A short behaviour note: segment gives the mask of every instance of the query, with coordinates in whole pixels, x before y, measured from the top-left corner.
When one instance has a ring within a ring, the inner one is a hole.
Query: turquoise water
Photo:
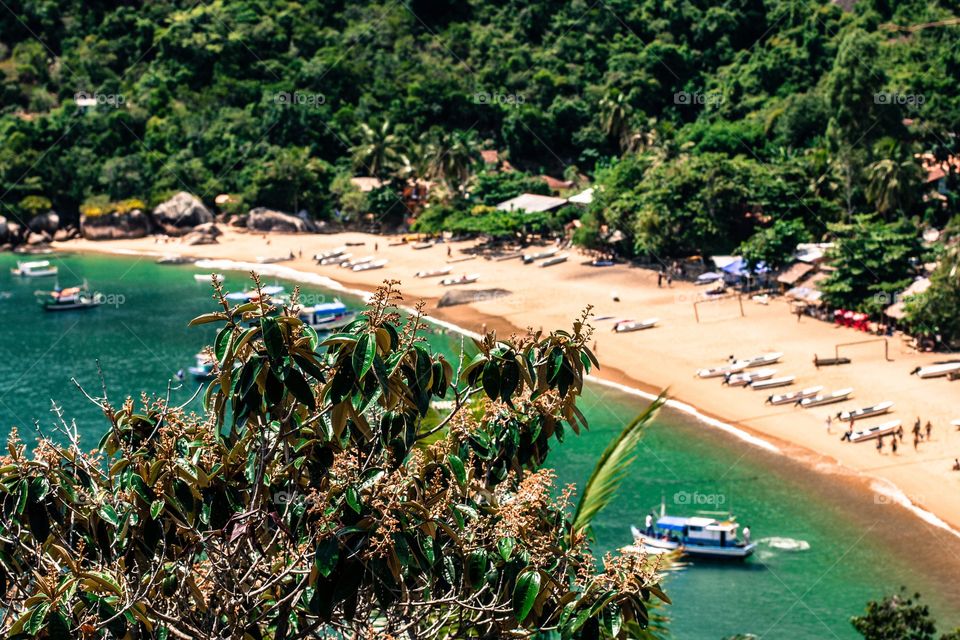
[[[670,573],[665,587],[675,604],[665,608],[675,638],[720,638],[747,631],[763,638],[856,638],[848,619],[862,610],[865,602],[903,586],[922,592],[944,628],[960,624],[960,587],[955,579],[960,562],[960,541],[906,513],[902,508],[877,500],[859,484],[834,475],[817,473],[782,456],[758,449],[674,411],[663,411],[645,438],[641,453],[615,502],[600,517],[595,529],[598,555],[629,542],[629,524],[642,524],[644,514],[664,500],[671,513],[684,514],[696,509],[732,509],[760,542],[760,551],[744,564],[693,564]],[[144,390],[162,394],[177,370],[192,364],[193,355],[214,336],[211,327],[187,328],[188,319],[213,308],[209,285],[193,281],[194,267],[160,267],[150,259],[68,256],[54,258],[61,268],[60,285],[69,286],[85,279],[113,303],[85,312],[44,313],[33,301],[32,291],[53,285],[53,279],[15,280],[8,274],[15,257],[0,254],[0,290],[12,294],[0,302],[0,318],[4,331],[0,346],[0,439],[16,424],[25,439],[38,428],[49,433],[54,420],[49,412],[52,399],[79,425],[87,446],[94,447],[104,428],[103,417],[69,382],[74,376],[93,396],[101,393],[96,361],[98,357],[109,395],[115,402]],[[581,403],[592,429],[556,448],[549,459],[562,483],[583,483],[610,437],[646,405],[642,399],[598,385],[591,385]],[[439,333],[431,338],[434,347],[452,353],[461,343],[454,335]],[[189,383],[170,391],[173,402],[187,400],[195,388]],[[244,288],[244,275],[227,272],[227,286]],[[307,293],[323,295],[321,290],[305,286]]]

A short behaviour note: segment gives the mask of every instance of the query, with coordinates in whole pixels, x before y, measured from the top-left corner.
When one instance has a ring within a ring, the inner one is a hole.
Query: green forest
[[[178,191],[189,191],[211,206],[217,194],[233,195],[220,209],[235,213],[258,205],[351,224],[370,214],[395,227],[421,213],[414,230],[511,233],[520,223],[490,206],[523,192],[550,193],[540,174],[566,180],[571,190],[597,186],[595,201],[584,214],[568,211],[521,221],[527,229],[559,229],[575,215],[582,217],[575,241],[592,248],[604,248],[614,232],[621,255],[666,258],[740,251],[755,263],[780,264],[797,241],[839,238],[845,230],[876,231],[903,225],[917,238],[925,227],[943,228],[957,212],[957,144],[960,29],[951,3],[872,0],[854,3],[795,0],[660,1],[338,2],[79,2],[14,1],[0,8],[0,139],[0,199],[5,217],[22,221],[51,208],[69,221],[86,207],[129,209],[132,203],[153,206]],[[832,301],[876,311],[868,296],[888,292],[910,280],[910,266],[930,258],[929,249],[911,241],[894,253],[895,282],[873,282],[871,291],[844,281]],[[433,183],[427,207],[412,211],[401,192],[422,179]],[[364,194],[349,180],[355,176],[379,177],[382,185]],[[499,152],[493,163],[481,160],[480,150]]]

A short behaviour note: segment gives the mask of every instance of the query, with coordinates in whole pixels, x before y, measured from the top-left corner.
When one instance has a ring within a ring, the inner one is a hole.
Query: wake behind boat
[[[633,546],[625,549],[655,553],[677,551],[686,556],[709,559],[729,559],[742,560],[752,555],[756,548],[756,543],[738,539],[737,532],[740,526],[731,518],[720,520],[703,516],[683,517],[662,515],[647,531],[642,531],[634,526],[630,527],[635,541]]]

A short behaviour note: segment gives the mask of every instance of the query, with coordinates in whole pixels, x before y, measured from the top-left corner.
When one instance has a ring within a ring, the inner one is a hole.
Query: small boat
[[[794,383],[795,376],[785,376],[764,380],[752,380],[748,385],[755,390],[762,390],[790,385]]]
[[[214,362],[206,352],[196,353],[196,364],[188,368],[188,372],[197,380],[209,380],[213,378]]]
[[[410,247],[414,250],[422,250],[427,249],[433,246],[433,242],[419,242],[410,244]]]
[[[855,410],[841,412],[836,415],[840,421],[845,421],[858,420],[862,418],[870,417],[887,413],[895,404],[891,401],[885,401],[875,405]]]
[[[314,258],[317,262],[321,262],[327,259],[336,257],[341,255],[346,252],[346,247],[343,247],[316,254],[315,254]]]
[[[732,518],[721,520],[703,516],[683,517],[661,515],[649,531],[645,532],[634,526],[630,527],[634,540],[634,545],[624,550],[631,551],[644,551],[655,554],[676,551],[686,556],[710,559],[731,559],[742,560],[752,555],[756,548],[756,543],[743,541],[738,538],[737,533],[740,525]]]
[[[354,254],[351,253],[339,253],[339,254],[323,258],[318,263],[323,266],[330,265],[339,265],[350,260]]]
[[[465,275],[458,278],[445,278],[440,281],[441,286],[449,286],[470,284],[476,282],[479,278],[479,274],[472,274],[470,275]]]
[[[641,321],[627,320],[618,321],[613,327],[613,330],[619,333],[637,331],[652,328],[659,322],[659,318],[649,318]]]
[[[523,254],[522,259],[524,264],[529,264],[538,260],[549,258],[555,255],[560,251],[555,247],[535,254]]]
[[[562,263],[568,260],[568,256],[566,254],[562,254],[552,258],[542,261],[539,266],[542,268],[551,266]]]
[[[725,376],[729,374],[739,372],[746,368],[746,365],[741,363],[729,363],[719,367],[698,369],[697,376],[701,378],[711,378]]]
[[[803,399],[817,396],[824,388],[822,385],[818,385],[800,390],[783,394],[778,394],[769,396],[766,402],[773,405],[791,404],[799,401]]]
[[[58,275],[58,267],[53,265],[47,259],[42,261],[18,262],[17,267],[11,269],[12,275],[23,277],[41,277]]]
[[[452,267],[444,267],[441,268],[430,270],[419,271],[415,273],[415,276],[419,278],[426,278],[442,276],[450,274],[452,270]]]
[[[285,256],[260,256],[256,257],[256,262],[260,264],[271,264],[283,262],[291,260],[295,257],[292,252]]]
[[[524,255],[520,252],[513,252],[502,255],[498,256],[493,260],[498,261],[505,261],[520,258]]]
[[[259,300],[259,295],[256,289],[248,289],[241,292],[233,292],[225,295],[226,299],[233,302],[249,302]],[[261,291],[263,295],[272,297],[280,294],[284,291],[284,287],[280,285],[270,285],[261,287]]]
[[[598,267],[607,267],[615,265],[614,261],[610,260],[599,259],[595,259],[587,263],[587,266]]]
[[[86,309],[98,306],[104,301],[100,294],[90,292],[85,282],[83,285],[62,289],[58,288],[48,292],[36,291],[35,295],[39,304],[47,311],[64,311]]]
[[[361,264],[355,265],[352,267],[352,271],[357,272],[362,271],[379,269],[384,267],[388,262],[387,258]]]
[[[355,260],[345,261],[338,264],[343,268],[353,269],[353,267],[369,263],[374,261],[374,256],[367,256]]]
[[[215,276],[221,283],[224,279],[222,274],[194,274],[194,279],[198,282],[203,282],[207,283],[211,282]]]
[[[846,388],[826,394],[821,394],[799,400],[797,404],[803,408],[808,408],[830,404],[845,401],[853,392],[853,388]]]
[[[746,368],[750,368],[768,365],[777,362],[782,358],[783,354],[782,352],[773,352],[756,356],[750,358],[734,360],[733,364],[741,364]]]
[[[850,436],[849,442],[859,442],[881,437],[896,432],[901,426],[901,420],[898,419],[890,421],[871,427],[853,432]]]
[[[318,331],[333,331],[345,327],[356,319],[357,313],[348,309],[344,303],[339,300],[333,302],[323,303],[301,309],[299,313],[300,319],[306,324]]]
[[[916,368],[911,374],[917,375],[921,378],[928,378],[941,377],[956,372],[960,372],[960,362],[945,363]]]
[[[776,369],[762,369],[752,372],[732,373],[725,376],[722,384],[733,387],[746,386],[752,382],[758,380],[766,380],[772,378],[776,373]]]

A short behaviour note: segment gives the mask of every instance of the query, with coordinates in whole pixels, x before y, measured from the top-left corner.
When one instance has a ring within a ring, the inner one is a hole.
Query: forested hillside
[[[594,216],[622,228],[633,250],[677,253],[694,250],[730,249],[773,218],[799,219],[814,233],[851,212],[944,219],[954,207],[952,192],[932,204],[921,199],[922,169],[914,154],[930,152],[945,160],[954,147],[959,113],[960,27],[950,23],[956,6],[931,2],[858,2],[849,12],[834,3],[808,0],[558,1],[269,2],[242,1],[122,3],[30,0],[0,6],[0,69],[3,73],[0,166],[3,215],[23,218],[45,207],[48,199],[62,215],[75,215],[82,203],[139,199],[152,205],[175,190],[191,191],[210,203],[219,192],[239,195],[243,206],[262,205],[324,217],[350,206],[343,180],[351,175],[429,177],[449,182],[453,201],[465,194],[457,185],[479,169],[479,149],[495,149],[520,171],[595,178],[606,185]]]

